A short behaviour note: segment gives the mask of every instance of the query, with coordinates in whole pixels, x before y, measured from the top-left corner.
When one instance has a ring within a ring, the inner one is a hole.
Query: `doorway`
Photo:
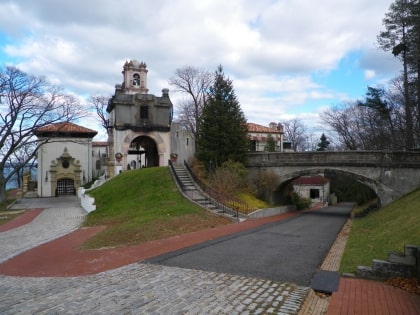
[[[74,179],[64,178],[57,181],[56,196],[71,195],[75,195]]]
[[[154,167],[159,166],[159,157],[156,142],[151,138],[147,136],[139,136],[134,139],[130,144],[128,152],[129,158],[128,156],[128,161],[131,163],[131,161],[135,161],[138,163],[133,163],[131,164],[136,165],[136,168],[150,167]]]

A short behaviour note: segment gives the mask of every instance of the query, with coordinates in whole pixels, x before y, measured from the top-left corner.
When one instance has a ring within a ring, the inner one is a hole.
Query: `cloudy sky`
[[[324,109],[346,101],[363,97],[368,86],[380,86],[399,73],[400,65],[390,53],[384,53],[376,47],[376,37],[383,28],[382,20],[393,0],[257,0],[136,0],[77,0],[67,1],[45,0],[0,0],[0,66],[12,65],[31,74],[42,75],[68,91],[85,98],[91,95],[113,95],[115,84],[122,83],[122,66],[126,60],[135,59],[147,63],[149,93],[160,95],[162,88],[171,88],[167,82],[177,68],[189,65],[214,71],[220,63],[226,74],[232,80],[238,98],[248,121],[264,125],[272,121],[279,122],[295,118],[301,119],[308,127],[320,130],[318,115]],[[176,109],[181,97],[171,90],[170,94]],[[93,128],[99,130],[91,118],[88,123]]]

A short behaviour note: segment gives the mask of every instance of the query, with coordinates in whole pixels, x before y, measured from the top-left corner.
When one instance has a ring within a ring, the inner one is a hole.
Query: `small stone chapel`
[[[37,153],[38,168],[37,171],[37,195],[40,197],[51,197],[63,195],[74,195],[79,187],[92,180],[94,160],[92,145],[92,139],[98,132],[69,122],[61,122],[38,128],[34,132],[39,140],[48,139],[39,149]]]
[[[109,101],[107,109],[109,116],[109,135],[108,142],[110,149],[110,157],[108,171],[110,177],[125,170],[158,166],[167,166],[171,151],[171,138],[170,133],[173,116],[173,105],[169,97],[169,89],[162,89],[162,96],[157,96],[148,93],[147,82],[147,67],[145,63],[132,60],[123,65],[123,83],[115,85],[115,92]]]

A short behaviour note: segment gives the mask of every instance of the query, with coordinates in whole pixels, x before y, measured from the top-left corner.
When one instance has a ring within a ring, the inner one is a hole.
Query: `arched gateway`
[[[147,69],[145,63],[133,60],[125,63],[123,69],[123,84],[116,84],[115,93],[111,98],[107,108],[110,118],[109,134],[110,156],[115,156],[115,161],[110,162],[108,172],[111,176],[124,170],[143,167],[166,166],[170,157],[170,129],[173,113],[173,106],[169,97],[169,89],[163,89],[160,97],[148,93],[147,82]]]

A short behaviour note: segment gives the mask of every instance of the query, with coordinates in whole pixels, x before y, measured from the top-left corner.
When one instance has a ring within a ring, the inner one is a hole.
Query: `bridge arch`
[[[345,170],[337,168],[331,167],[313,167],[311,168],[304,168],[284,174],[280,174],[280,183],[279,187],[285,187],[295,179],[304,176],[309,176],[313,175],[324,174],[332,171],[338,174],[342,174],[349,177],[354,180],[368,187],[374,191],[378,197],[380,205],[390,203],[389,197],[397,194],[392,188],[385,185],[381,182],[350,170]]]
[[[290,152],[286,153],[278,152],[253,152],[247,154],[247,167],[251,177],[253,173],[263,170],[270,170],[278,175],[283,183],[295,177],[319,173],[327,169],[335,170],[337,172],[343,172],[350,175],[376,192],[382,206],[386,205],[405,194],[411,192],[420,186],[420,152],[406,151],[325,151],[321,152]]]

